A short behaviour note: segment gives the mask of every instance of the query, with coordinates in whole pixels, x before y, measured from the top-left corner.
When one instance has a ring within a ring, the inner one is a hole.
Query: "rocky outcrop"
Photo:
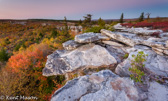
[[[146,54],[148,54],[145,64],[145,69],[150,75],[158,77],[164,77],[164,79],[168,77],[168,38],[164,35],[159,35],[162,37],[154,37],[150,36],[152,31],[146,32],[143,34],[139,35],[139,33],[134,34],[126,32],[113,32],[103,29],[102,28],[101,33],[86,33],[75,36],[75,40],[71,40],[63,43],[64,50],[57,50],[53,53],[47,57],[47,61],[44,69],[43,70],[43,75],[48,76],[72,73],[83,71],[85,74],[90,74],[83,76],[79,77],[67,82],[65,86],[56,91],[52,97],[51,101],[113,101],[167,101],[168,87],[164,85],[168,83],[165,79],[163,85],[157,83],[155,79],[150,79],[154,81],[145,81],[147,85],[140,84],[142,85],[140,86],[129,78],[130,73],[128,69],[131,67],[131,60],[133,59],[132,55],[137,55],[139,51],[143,51]],[[92,69],[103,68],[111,70],[104,70],[94,74],[91,70],[89,73],[84,72]],[[118,25],[122,30],[126,29]]]
[[[98,45],[93,44],[89,44],[79,47],[79,48],[72,51],[57,51],[47,57],[48,59],[45,68],[43,70],[43,75],[48,76],[54,75],[65,74],[65,73],[74,71],[78,69],[91,68],[96,68],[104,66],[115,65],[117,62],[115,58],[108,52],[108,50]]]
[[[52,54],[48,56],[48,59],[45,67],[43,70],[43,75],[48,76],[55,75],[64,74],[75,71],[75,70],[87,68],[96,68],[108,66],[113,66],[118,63],[119,64],[116,69],[116,73],[129,76],[128,68],[130,67],[131,55],[133,54],[137,54],[138,51],[141,50],[145,52],[150,56],[148,56],[148,60],[146,63],[146,68],[147,68],[152,72],[158,75],[163,75],[165,76],[168,71],[167,70],[168,65],[167,62],[167,57],[165,56],[160,56],[163,55],[168,55],[168,42],[166,37],[162,38],[157,38],[149,36],[145,36],[145,37],[134,34],[122,32],[113,32],[106,30],[102,29],[101,34],[99,33],[86,33],[75,36],[75,40],[71,40],[64,43],[63,42],[63,46],[65,50],[60,51],[56,51]],[[130,53],[129,58],[124,61],[123,60],[125,53]],[[141,49],[142,47],[135,48],[139,45],[141,45],[144,47],[147,46],[151,48],[149,48]]]
[[[142,91],[141,88],[137,87],[130,78],[123,77],[119,77],[119,76],[113,73],[109,70],[104,70],[97,73],[91,74],[93,75],[88,75],[76,78],[72,80],[67,82],[63,87],[55,92],[52,97],[51,101],[96,101],[140,101],[144,100],[151,101],[166,101],[168,97],[167,96],[168,92],[168,88],[167,87],[155,82],[152,82],[150,83],[148,89],[147,87],[147,92]],[[159,95],[156,94],[160,93],[159,94]]]

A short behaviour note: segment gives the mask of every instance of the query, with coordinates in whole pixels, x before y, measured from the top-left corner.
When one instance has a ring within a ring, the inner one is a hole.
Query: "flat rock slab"
[[[80,47],[72,51],[57,51],[50,55],[48,57],[45,68],[43,70],[43,75],[46,76],[57,75],[61,74],[65,74],[65,73],[74,71],[78,69],[91,68],[97,68],[102,66],[106,66],[115,65],[117,62],[117,60],[112,56],[108,50],[98,45],[93,44],[89,44]]]
[[[72,50],[77,48],[78,47],[82,45],[78,43],[73,40],[68,40],[70,41],[65,42],[62,44],[64,48],[64,49],[68,50]]]
[[[124,36],[120,34],[115,33],[104,29],[103,30],[102,28],[101,33],[110,37],[113,39],[114,39],[125,44],[130,46],[134,46],[135,44],[135,42],[129,37]]]
[[[109,40],[110,38],[106,36],[101,34],[102,33],[83,33],[85,34],[76,35],[75,37],[75,41],[78,43],[89,43],[101,40]]]

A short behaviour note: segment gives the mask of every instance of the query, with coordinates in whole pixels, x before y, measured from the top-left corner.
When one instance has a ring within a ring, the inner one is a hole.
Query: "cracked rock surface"
[[[150,82],[150,85],[147,92],[144,92],[139,89],[134,85],[133,81],[126,77],[120,77],[109,70],[102,70],[101,72],[95,73],[91,75],[88,75],[76,78],[72,80],[67,82],[64,86],[55,92],[52,97],[51,101],[140,101],[144,100],[149,101],[167,101],[168,88],[165,86],[158,84],[160,83],[154,82]],[[157,96],[157,92],[159,93]]]
[[[56,51],[52,54],[47,57],[48,59],[45,68],[43,70],[43,75],[48,76],[55,75],[64,74],[68,72],[71,72],[77,69],[90,67],[91,68],[95,68],[103,66],[115,65],[117,62],[117,60],[110,54],[108,50],[98,45],[93,44],[89,44],[79,47],[79,48],[72,51]]]
[[[129,101],[134,100],[134,101],[139,99],[138,94],[139,94],[136,88],[131,80],[127,78],[121,78],[113,73],[109,70],[105,70],[97,73],[95,73],[89,76],[90,75],[79,77],[68,82],[67,83],[65,86],[55,92],[55,93],[52,97],[51,101],[74,101],[78,100],[83,101],[109,101],[114,100],[112,101],[125,100],[125,101],[127,100]]]

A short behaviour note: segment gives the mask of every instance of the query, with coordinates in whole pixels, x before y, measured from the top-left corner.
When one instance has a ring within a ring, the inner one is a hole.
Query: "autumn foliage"
[[[46,60],[46,57],[44,56],[44,52],[37,48],[33,50],[34,51],[28,50],[24,51],[12,56],[11,57],[8,62],[7,66],[9,67],[7,68],[12,68],[14,72],[19,72],[21,70],[28,69],[33,66],[33,68],[38,68],[36,67],[41,68],[43,67],[43,62],[47,61]]]
[[[40,43],[42,44],[35,44],[31,46],[25,50],[20,51],[16,53],[8,60],[6,68],[3,69],[3,74],[2,76],[1,74],[0,85],[0,89],[2,90],[3,88],[8,89],[9,89],[8,92],[3,92],[4,90],[1,92],[0,93],[4,94],[8,94],[13,91],[14,92],[9,94],[14,95],[18,95],[31,96],[29,95],[35,96],[39,98],[38,100],[43,101],[50,99],[53,90],[60,88],[62,85],[63,78],[60,83],[57,81],[61,81],[56,78],[54,77],[46,77],[42,75],[42,69],[44,68],[46,60],[46,56],[52,52],[52,49],[46,44]],[[5,78],[9,78],[9,81],[5,81],[4,77]],[[10,81],[10,89],[8,86]],[[16,80],[10,80],[11,78]],[[5,84],[2,82],[6,82]],[[4,75],[5,72],[6,75]]]

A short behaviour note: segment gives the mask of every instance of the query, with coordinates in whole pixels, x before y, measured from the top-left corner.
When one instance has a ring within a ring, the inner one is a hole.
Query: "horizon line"
[[[45,18],[29,18],[25,19],[24,18],[22,19],[21,19],[17,18],[19,19],[15,18],[17,19],[0,19],[1,20],[65,20],[63,19],[59,19]],[[106,20],[119,20],[121,18],[117,18],[109,19],[111,18],[104,19],[100,17],[101,19]],[[168,18],[168,17],[161,17],[160,16],[156,17],[150,17],[151,19],[156,18],[160,17],[158,18]],[[127,20],[128,19],[139,19],[137,18],[123,18]],[[76,21],[74,19],[66,19],[69,20],[73,20]],[[94,20],[98,20],[100,18],[96,19],[91,19]],[[78,21],[77,18],[76,20]],[[79,20],[80,20],[80,19],[79,18]],[[81,18],[81,20],[82,20],[82,19]]]

